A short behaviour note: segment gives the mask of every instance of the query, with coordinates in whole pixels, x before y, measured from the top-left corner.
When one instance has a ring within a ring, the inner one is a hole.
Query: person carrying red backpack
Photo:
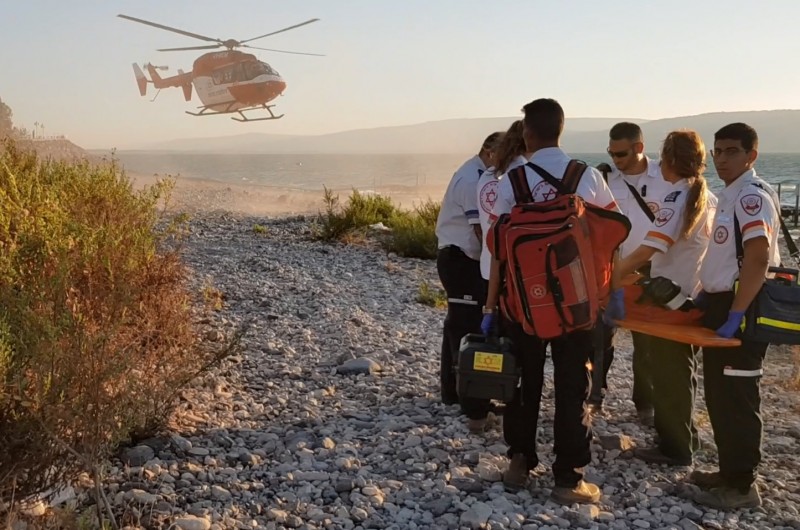
[[[513,352],[522,366],[521,388],[506,409],[503,422],[504,435],[511,463],[502,481],[512,491],[524,487],[531,469],[537,466],[536,437],[547,344],[551,345],[555,389],[554,450],[556,457],[553,467],[555,483],[551,499],[564,504],[597,502],[600,497],[599,487],[583,480],[582,468],[591,462],[590,443],[592,432],[585,404],[590,385],[589,362],[594,350],[593,330],[598,320],[598,301],[609,293],[611,257],[630,230],[630,223],[617,210],[614,198],[599,171],[571,159],[558,145],[564,124],[564,111],[554,99],[537,99],[523,107],[524,138],[529,152],[533,153],[529,163],[508,173],[499,180],[492,216],[494,223],[488,245],[493,256],[487,298],[481,330],[488,335],[497,325],[501,334],[511,339]],[[563,229],[549,233],[539,246],[535,218],[527,227],[512,222],[537,209],[546,226],[552,226],[562,212],[573,212],[564,220]],[[608,248],[597,249],[597,255],[608,255],[608,263],[592,263],[590,243],[598,239],[592,230],[604,228]],[[543,269],[540,283],[536,283],[536,274],[525,272],[526,267]],[[518,262],[507,259],[517,251],[522,254]],[[548,301],[545,308],[539,301]]]

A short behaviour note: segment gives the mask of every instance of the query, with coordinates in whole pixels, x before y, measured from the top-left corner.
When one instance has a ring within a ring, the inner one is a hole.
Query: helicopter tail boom
[[[148,79],[142,69],[137,63],[133,63],[133,67],[140,95],[145,96],[148,83],[152,83],[156,89],[175,87],[181,87],[186,101],[191,100],[192,92],[192,73],[179,70],[178,75],[169,77],[163,78],[158,74],[158,69],[166,70],[168,67],[162,66],[156,67],[149,63],[144,65],[151,78]]]

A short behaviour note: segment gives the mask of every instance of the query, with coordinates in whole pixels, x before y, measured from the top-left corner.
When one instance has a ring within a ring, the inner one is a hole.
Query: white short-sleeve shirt
[[[620,255],[624,258],[641,245],[653,224],[639,204],[627,184],[631,185],[639,194],[651,212],[655,213],[659,207],[658,201],[665,196],[665,192],[671,185],[663,179],[660,166],[658,161],[647,158],[647,170],[639,175],[626,175],[615,168],[608,176],[608,186],[621,212],[628,217],[631,223],[631,229],[628,236],[620,248]]]
[[[711,231],[711,237],[708,250],[700,270],[700,278],[704,290],[710,293],[732,291],[735,280],[740,276],[735,242],[734,217],[738,220],[742,237],[742,243],[757,237],[766,237],[769,243],[770,253],[769,266],[776,266],[780,265],[780,250],[778,244],[778,236],[780,232],[780,214],[777,209],[778,199],[773,189],[751,169],[744,173],[720,193],[719,202]]]
[[[497,187],[499,180],[494,167],[490,167],[480,178],[478,182],[477,194],[479,209],[479,218],[482,230],[482,247],[480,261],[481,273],[483,278],[489,280],[491,265],[491,255],[486,245],[486,240],[487,234],[492,225],[491,214],[497,198]],[[510,170],[526,163],[528,159],[520,155],[511,162],[507,170]]]
[[[657,206],[654,221],[650,226],[642,245],[652,247],[659,251],[651,260],[651,277],[661,276],[671,279],[679,285],[685,295],[694,296],[701,290],[699,269],[706,253],[711,231],[711,224],[718,200],[711,192],[707,192],[706,206],[691,233],[686,238],[680,237],[683,230],[687,199],[690,187],[684,178],[673,184],[665,181],[666,186],[662,187],[662,196],[656,201]]]
[[[575,193],[587,202],[606,209],[617,209],[614,198],[599,170],[588,166],[579,183]],[[537,150],[529,160],[548,172],[557,179],[561,179],[571,159],[561,148],[553,147]],[[512,186],[505,173],[500,179],[497,187],[498,195],[492,213],[492,221],[496,220],[502,214],[509,213],[516,203]],[[558,192],[531,168],[525,167],[526,177],[532,193],[533,202],[543,202],[554,199]]]
[[[476,191],[479,179],[487,168],[480,158],[476,155],[467,161],[454,173],[443,198],[436,226],[436,234],[438,241],[438,248],[454,245],[458,247],[469,257],[475,260],[480,259],[481,243],[474,231],[472,225],[479,224],[479,209]]]

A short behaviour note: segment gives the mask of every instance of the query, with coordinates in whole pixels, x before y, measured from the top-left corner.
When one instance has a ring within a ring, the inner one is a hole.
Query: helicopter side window
[[[230,66],[221,68],[213,72],[212,79],[215,84],[225,84],[233,82],[234,78],[234,71]]]

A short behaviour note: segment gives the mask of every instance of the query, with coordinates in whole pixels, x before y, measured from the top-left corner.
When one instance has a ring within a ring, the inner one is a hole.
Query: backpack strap
[[[643,211],[650,221],[651,223],[655,221],[655,216],[646,203],[635,187],[626,181],[625,182],[623,176],[623,180],[642,211]]]
[[[609,176],[609,175],[612,171],[612,170],[611,166],[607,163],[604,162],[597,165],[596,168],[602,172],[603,178],[606,182],[607,184]]]
[[[537,174],[560,194],[565,194],[566,192],[561,180],[558,179],[552,175],[547,171],[541,167],[531,162],[527,162],[526,166],[531,167]]]
[[[532,195],[525,170],[524,166],[519,166],[508,172],[507,177],[512,187],[516,204],[524,204],[532,202]]]
[[[588,166],[582,160],[571,159],[565,171],[562,181],[563,185],[566,190],[567,194],[574,194],[576,191],[582,177]]]
[[[536,164],[529,162],[526,165],[530,167],[545,181],[561,195],[567,195],[575,193],[581,178],[588,166],[584,162],[572,159],[569,163],[562,179],[558,179]]]

